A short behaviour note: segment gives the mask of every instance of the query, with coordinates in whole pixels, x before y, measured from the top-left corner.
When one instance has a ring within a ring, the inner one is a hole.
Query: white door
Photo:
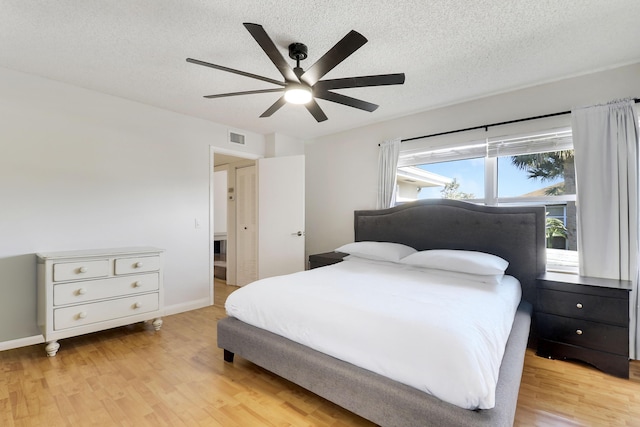
[[[290,156],[261,159],[257,161],[258,173],[258,278],[264,278],[305,270],[305,156]]]
[[[256,181],[256,166],[250,166],[236,169],[236,176],[236,273],[236,285],[242,286],[254,281],[258,278],[257,259],[258,255],[257,251],[258,233]]]

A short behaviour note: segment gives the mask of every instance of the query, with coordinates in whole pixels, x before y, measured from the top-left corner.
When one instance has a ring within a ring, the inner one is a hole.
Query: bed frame
[[[509,261],[507,273],[519,279],[523,290],[523,299],[516,314],[499,373],[495,407],[488,410],[467,410],[442,401],[435,397],[367,370],[352,365],[231,317],[218,321],[218,347],[223,348],[225,360],[231,362],[236,354],[333,402],[379,425],[392,427],[441,426],[513,426],[514,416],[531,322],[532,304],[535,300],[535,279],[545,271],[545,207],[489,207],[451,200],[422,200],[383,210],[355,210],[355,241],[382,241],[402,243],[420,250],[435,249],[458,249],[482,251],[499,256]]]

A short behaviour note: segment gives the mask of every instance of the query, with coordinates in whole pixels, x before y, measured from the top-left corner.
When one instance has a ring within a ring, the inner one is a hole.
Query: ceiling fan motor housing
[[[302,43],[293,43],[289,45],[289,57],[298,61],[303,60],[307,58],[308,54],[307,46]]]

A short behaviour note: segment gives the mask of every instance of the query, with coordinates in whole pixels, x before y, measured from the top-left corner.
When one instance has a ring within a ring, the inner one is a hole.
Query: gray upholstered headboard
[[[363,210],[355,211],[355,241],[380,241],[402,243],[419,250],[436,249],[457,249],[481,251],[499,256],[510,262],[506,273],[520,279],[523,291],[523,299],[533,304],[535,303],[535,279],[544,273],[546,267],[545,236],[545,210],[543,206],[518,207],[500,207],[484,206],[453,200],[440,199],[436,200],[421,200],[382,210]]]

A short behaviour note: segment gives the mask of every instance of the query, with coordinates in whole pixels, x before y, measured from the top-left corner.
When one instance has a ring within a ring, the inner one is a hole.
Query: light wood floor
[[[223,362],[222,351],[216,347],[216,321],[225,315],[223,305],[227,295],[235,288],[216,283],[215,306],[167,317],[161,330],[157,333],[148,325],[140,324],[63,340],[58,356],[47,358],[41,345],[0,352],[0,426],[213,426],[234,427],[263,426],[373,426],[373,424],[238,357],[233,364]],[[516,417],[516,426],[640,426],[640,362],[631,362],[631,380],[617,379],[582,364],[542,359],[527,351]]]

